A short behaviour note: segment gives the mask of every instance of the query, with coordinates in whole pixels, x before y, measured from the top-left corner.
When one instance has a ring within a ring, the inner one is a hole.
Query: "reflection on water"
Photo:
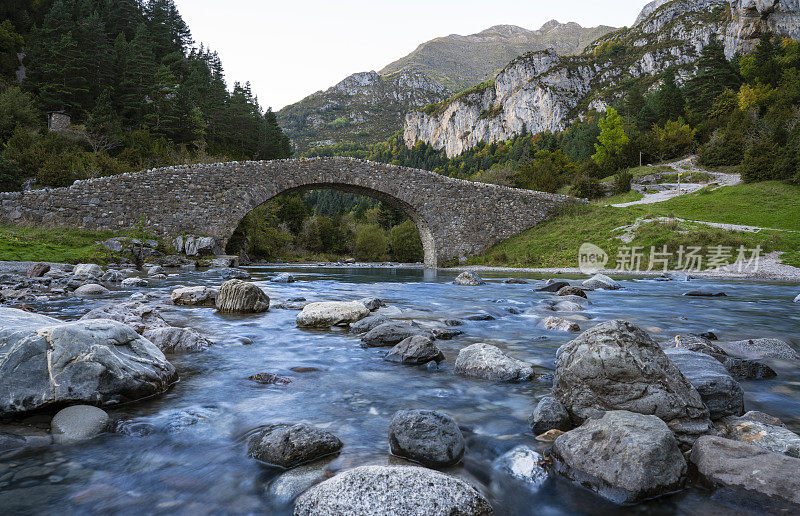
[[[550,295],[535,292],[533,284],[506,284],[486,273],[489,284],[477,288],[453,286],[454,272],[382,268],[280,268],[293,273],[298,281],[289,285],[264,281],[279,269],[258,267],[249,270],[273,300],[303,297],[309,301],[346,300],[375,295],[422,324],[483,313],[494,315],[494,321],[466,321],[462,337],[438,343],[448,359],[437,369],[402,366],[382,360],[385,349],[361,349],[358,338],[342,330],[308,331],[295,328],[296,311],[276,310],[257,315],[221,315],[208,308],[164,307],[165,317],[174,324],[194,326],[218,344],[207,352],[169,357],[180,373],[181,380],[164,396],[110,410],[118,431],[75,446],[54,447],[0,464],[0,497],[9,512],[250,514],[259,513],[289,514],[292,506],[270,487],[278,473],[247,459],[243,442],[248,431],[267,423],[304,421],[332,431],[345,443],[342,452],[327,466],[331,472],[372,462],[382,464],[403,462],[389,456],[387,430],[393,412],[407,408],[430,408],[448,412],[464,430],[469,447],[463,463],[447,471],[477,484],[492,501],[497,514],[698,513],[733,512],[722,497],[695,488],[632,508],[619,509],[562,480],[550,480],[538,490],[531,490],[492,469],[491,461],[520,443],[543,450],[545,445],[534,440],[526,422],[538,398],[550,390],[550,378],[523,384],[499,384],[455,376],[451,368],[459,349],[474,342],[491,342],[514,356],[553,371],[556,349],[572,337],[568,334],[544,330],[537,325],[543,314],[540,303]],[[791,284],[699,280],[689,283],[627,280],[624,290],[591,292],[582,328],[613,318],[626,318],[648,329],[659,340],[680,332],[714,331],[723,340],[771,336],[800,340],[800,308],[791,302],[798,288]],[[760,410],[782,418],[793,430],[800,431],[800,371],[782,366],[775,380],[743,383],[747,409]],[[214,273],[193,272],[166,279],[154,288],[163,300],[175,285],[220,284],[222,279]],[[66,301],[36,307],[43,312],[69,320],[106,301]],[[261,385],[246,378],[264,371],[292,378],[289,385]],[[682,298],[688,287],[727,292],[728,298]],[[129,289],[115,295],[123,300],[133,293]]]

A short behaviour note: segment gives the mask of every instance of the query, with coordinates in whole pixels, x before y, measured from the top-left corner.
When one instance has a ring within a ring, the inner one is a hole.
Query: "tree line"
[[[78,179],[172,164],[237,159],[273,159],[291,156],[291,146],[270,109],[263,110],[248,83],[228,87],[219,55],[202,45],[195,47],[190,32],[172,0],[21,0],[0,5],[0,190],[18,190],[27,179],[34,178],[38,186],[66,186]],[[71,126],[62,131],[47,131],[47,113],[62,112],[71,117]],[[18,81],[17,73],[24,69],[24,80]]]

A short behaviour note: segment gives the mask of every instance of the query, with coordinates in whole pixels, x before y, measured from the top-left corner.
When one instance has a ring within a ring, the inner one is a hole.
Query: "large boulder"
[[[100,278],[103,274],[103,268],[96,264],[86,264],[82,263],[75,266],[72,272],[72,275],[77,278],[84,279]]]
[[[245,313],[259,313],[267,311],[269,307],[269,298],[264,291],[255,284],[237,279],[232,279],[225,282],[221,287],[217,296],[216,303],[217,309],[222,312]]]
[[[213,343],[193,328],[167,327],[163,327],[145,331],[142,335],[149,340],[160,349],[164,353],[196,352],[205,350],[213,345]]]
[[[455,371],[463,375],[491,380],[513,382],[531,380],[535,374],[532,364],[513,358],[505,354],[498,347],[483,343],[476,343],[460,350],[455,363]]]
[[[466,286],[477,286],[485,284],[485,282],[480,276],[473,272],[469,271],[465,271],[457,276],[453,283],[457,285]]]
[[[800,469],[800,459],[769,451],[757,446],[715,436],[705,436],[698,439],[693,446],[690,459],[695,466],[702,480],[713,487],[723,487],[741,492],[749,501],[758,498],[774,504],[786,505],[787,513],[800,510],[800,477],[797,473]]]
[[[343,444],[336,436],[329,432],[302,423],[300,424],[280,424],[270,425],[262,429],[250,437],[248,441],[248,456],[271,465],[290,468],[306,463],[337,452],[342,448]]]
[[[180,287],[173,290],[171,294],[171,301],[176,305],[199,306],[212,307],[216,306],[216,299],[218,295],[218,290],[204,286],[195,286],[193,287]]]
[[[370,516],[402,515],[407,516],[487,516],[493,514],[490,504],[475,488],[462,480],[430,469],[411,466],[363,466],[345,471],[311,488],[297,499],[294,512],[295,516],[349,516],[353,515]]]
[[[370,312],[368,308],[358,301],[345,302],[339,301],[331,301],[327,302],[319,302],[311,303],[303,307],[302,311],[296,316],[296,324],[301,327],[307,327],[328,328],[332,326],[346,326],[368,316]]]
[[[597,274],[592,277],[586,280],[581,285],[586,288],[595,289],[616,290],[621,288],[620,284],[608,276],[601,274]]]
[[[146,304],[135,302],[128,302],[119,304],[109,305],[93,309],[80,318],[82,320],[105,319],[117,321],[132,327],[137,333],[142,334],[147,330],[151,330],[159,328],[167,328],[169,325],[155,308]]]
[[[100,319],[64,323],[58,320],[9,308],[0,308],[0,379],[0,413],[8,414],[28,411],[55,405],[82,403],[98,405],[120,403],[135,400],[163,392],[175,376],[175,370],[159,349],[128,326],[115,321]]]
[[[459,462],[464,455],[465,447],[465,440],[458,426],[451,417],[438,411],[428,410],[404,410],[395,413],[391,421],[389,429],[389,439],[391,452],[395,455],[407,458],[428,467],[437,468],[450,466]]]
[[[601,419],[589,419],[580,427],[565,433],[555,440],[552,451],[556,471],[616,503],[623,504],[633,503],[680,489],[684,483],[687,465],[673,433],[662,420],[655,416],[615,410],[606,412]]]
[[[109,422],[109,417],[107,413],[101,409],[90,405],[73,405],[58,412],[53,418],[51,422],[51,432],[59,437],[62,441],[73,441],[86,439],[103,432],[106,430]]]
[[[575,339],[559,348],[556,355],[556,371],[554,381],[554,396],[569,411],[574,423],[580,423],[591,417],[599,417],[607,410],[624,410],[649,415],[655,415],[664,420],[686,445],[699,435],[706,433],[710,427],[709,413],[698,392],[653,339],[643,330],[628,321],[612,320],[584,332]]]
[[[562,404],[550,396],[546,396],[539,401],[528,421],[534,435],[539,435],[553,429],[564,431],[568,431],[573,427],[570,416]]]
[[[780,339],[772,338],[760,338],[730,342],[718,342],[717,345],[730,355],[746,358],[755,359],[799,360],[800,356],[788,343]]]
[[[362,347],[392,347],[409,337],[422,334],[424,332],[417,326],[408,322],[398,321],[391,321],[379,325],[370,330],[362,336]]]
[[[426,335],[414,335],[403,340],[391,349],[383,358],[388,361],[411,365],[422,365],[432,361],[439,362],[444,360],[444,356],[440,349],[436,346],[433,339]]]
[[[800,459],[800,436],[784,427],[750,419],[733,417],[728,417],[720,422],[719,427],[722,434],[727,438],[757,446],[772,452],[783,454]]]
[[[729,415],[738,416],[744,414],[744,394],[741,387],[728,372],[724,365],[714,358],[706,354],[679,348],[665,349],[666,354],[697,390],[708,409],[712,420],[716,420]]]

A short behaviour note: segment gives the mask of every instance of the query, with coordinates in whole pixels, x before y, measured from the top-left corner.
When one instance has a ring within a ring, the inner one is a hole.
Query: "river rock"
[[[363,334],[384,323],[391,321],[388,317],[377,315],[370,315],[350,325],[350,332],[356,334]]]
[[[612,320],[584,332],[575,339],[559,348],[556,355],[556,371],[554,381],[554,396],[567,409],[574,423],[580,423],[591,417],[598,417],[607,410],[624,410],[649,415],[655,415],[664,420],[685,444],[691,443],[695,437],[707,432],[710,426],[709,414],[698,392],[652,338],[643,330],[628,321]]]
[[[296,318],[296,324],[301,327],[310,327],[327,328],[333,326],[346,326],[362,319],[368,316],[370,312],[363,304],[357,301],[344,302],[342,301],[329,301],[327,302],[318,302],[307,304]]]
[[[758,359],[800,360],[800,356],[789,344],[782,340],[774,338],[759,338],[754,339],[730,342],[718,342],[719,347],[723,349],[730,355],[746,358]]]
[[[687,465],[673,433],[665,423],[656,416],[639,414],[627,411],[612,410],[607,412],[599,419],[589,419],[583,425],[560,436],[555,441],[551,453],[556,471],[618,504],[636,503],[645,499],[676,491],[684,485]]]
[[[370,311],[374,311],[386,305],[382,300],[376,297],[367,297],[359,300],[358,301],[365,305]]]
[[[448,327],[435,327],[430,330],[434,338],[438,340],[450,340],[457,336],[462,335],[463,331],[456,329]]]
[[[770,367],[764,363],[757,360],[726,356],[721,359],[724,366],[733,377],[737,379],[744,379],[755,380],[770,379],[776,377],[777,373]]]
[[[717,357],[728,355],[725,351],[714,343],[709,339],[696,334],[677,334],[671,339],[662,344],[662,348],[680,348],[702,353]]]
[[[800,510],[800,475],[796,474],[800,469],[800,459],[769,451],[757,446],[715,436],[705,436],[698,439],[693,446],[690,459],[695,466],[702,480],[715,487],[723,487],[739,491],[750,500],[757,497],[771,503],[785,504],[789,506],[791,511]]]
[[[465,440],[458,426],[450,416],[434,410],[403,410],[395,413],[389,427],[389,441],[392,454],[413,460],[427,467],[438,468],[450,466],[459,462],[464,455],[465,447]]]
[[[758,422],[777,427],[786,428],[786,425],[778,418],[762,412],[758,411],[749,411],[737,419],[739,420],[750,421]]]
[[[101,277],[101,281],[104,283],[120,283],[126,279],[126,275],[120,271],[116,270],[107,270]]]
[[[196,352],[205,350],[213,345],[213,343],[193,328],[167,327],[163,327],[145,331],[142,335],[149,340],[163,352],[168,353]]]
[[[292,283],[296,280],[292,274],[284,272],[277,275],[270,280],[271,282],[282,283]]]
[[[148,330],[152,330],[160,328],[168,328],[169,325],[155,308],[138,302],[127,302],[97,308],[93,309],[80,318],[81,320],[108,319],[120,322],[134,329],[137,333],[141,334]]]
[[[698,392],[709,411],[712,420],[716,420],[726,416],[738,416],[744,414],[744,394],[742,388],[731,376],[723,365],[716,359],[706,354],[679,348],[665,349],[666,354],[690,382]]]
[[[285,385],[291,383],[292,380],[290,378],[267,372],[263,372],[261,373],[257,373],[248,377],[248,380],[250,380],[260,384],[271,385]]]
[[[689,297],[728,297],[724,292],[715,292],[699,290],[694,290],[683,293],[683,295]]]
[[[91,278],[97,278],[101,277],[103,273],[103,268],[96,264],[83,264],[83,263],[75,266],[72,272],[73,277],[86,279]]]
[[[737,441],[743,442],[760,447],[774,453],[779,453],[800,459],[800,436],[784,427],[738,417],[727,417],[718,425],[724,437]]]
[[[176,305],[201,306],[212,307],[216,306],[216,299],[218,295],[218,290],[203,286],[195,286],[193,287],[179,287],[172,291],[171,296],[171,301]]]
[[[565,286],[558,290],[557,295],[562,297],[565,296],[577,296],[586,299],[587,295],[582,288],[569,285]]]
[[[329,477],[326,467],[330,461],[324,459],[313,463],[298,466],[282,473],[272,481],[267,489],[267,496],[274,500],[279,504],[288,505],[306,490],[318,483],[325,480]]]
[[[140,277],[130,277],[122,280],[121,285],[123,287],[144,287],[148,285],[148,281]]]
[[[582,311],[585,309],[579,304],[568,300],[564,300],[556,303],[551,306],[554,311],[571,312],[578,311]]]
[[[93,283],[87,283],[75,289],[74,294],[82,297],[97,296],[107,294],[111,291],[99,284]]]
[[[549,316],[542,323],[544,328],[550,330],[562,331],[571,332],[580,332],[581,328],[578,324],[564,319],[559,317]]]
[[[417,326],[408,322],[398,321],[389,321],[375,327],[363,335],[361,339],[362,343],[362,347],[393,347],[405,339],[416,335],[420,335],[424,332]]]
[[[103,410],[94,406],[86,405],[73,405],[58,412],[53,418],[51,422],[51,432],[58,435],[63,441],[72,441],[86,439],[105,431],[109,422],[109,415]]]
[[[703,353],[712,357],[722,363],[732,377],[738,379],[766,379],[775,377],[777,373],[766,364],[755,360],[729,356],[726,351],[702,334],[679,334],[660,345],[667,350],[671,347],[687,349],[691,351]],[[710,332],[705,335],[714,335]]]
[[[535,408],[528,421],[533,433],[537,436],[553,429],[567,431],[573,428],[570,415],[561,403],[552,397],[546,396],[541,399]]]
[[[536,291],[557,293],[559,291],[563,288],[570,287],[570,283],[563,280],[559,280],[549,279],[543,286],[536,288]]]
[[[153,276],[162,274],[166,274],[166,271],[162,266],[158,265],[154,265],[147,268],[147,273],[149,276]]]
[[[435,344],[433,339],[426,335],[414,335],[403,340],[393,347],[383,358],[388,361],[411,365],[422,365],[432,361],[440,362],[444,359],[444,355]]]
[[[481,343],[476,343],[460,350],[455,363],[455,371],[462,375],[492,380],[512,382],[530,380],[536,375],[532,365],[504,354],[497,346]]]
[[[547,472],[543,466],[543,458],[539,453],[529,447],[524,445],[519,445],[496,459],[493,463],[494,468],[510,476],[523,481],[533,487],[540,487],[548,477]]]
[[[36,278],[44,276],[48,272],[49,272],[51,268],[49,264],[40,262],[32,265],[27,272],[27,278]]]
[[[163,392],[169,385],[176,372],[159,349],[128,326],[115,321],[99,319],[64,323],[58,320],[9,308],[0,308],[0,379],[0,413],[8,414],[33,410],[53,405],[74,403],[109,404],[131,401]]]
[[[586,280],[582,284],[582,286],[593,289],[616,290],[620,289],[621,285],[617,282],[608,276],[601,274],[597,274],[592,277]]]
[[[220,275],[224,280],[236,279],[245,280],[251,280],[251,275],[246,271],[238,268],[228,267],[230,268],[213,269],[208,271],[208,273],[216,273]]]
[[[216,303],[217,309],[222,312],[247,313],[259,313],[267,311],[269,306],[269,298],[263,290],[254,284],[237,279],[232,279],[225,282],[221,287],[217,296]]]
[[[270,425],[260,430],[248,439],[248,456],[271,465],[290,468],[306,463],[337,452],[342,448],[343,444],[336,436],[329,432],[321,430],[306,424],[280,424]]]
[[[799,293],[797,297],[795,297],[794,302],[796,303],[800,303],[800,295]]]
[[[462,480],[430,469],[412,466],[363,466],[345,471],[311,488],[298,498],[295,505],[295,516],[353,516],[381,516],[392,515],[415,516],[487,516],[493,514],[490,504],[475,488]]]
[[[475,273],[470,271],[465,271],[457,276],[453,283],[457,285],[468,286],[475,286],[484,285],[485,281],[481,277]]]
[[[503,283],[508,284],[530,284],[527,280],[519,278],[508,278],[503,281]]]

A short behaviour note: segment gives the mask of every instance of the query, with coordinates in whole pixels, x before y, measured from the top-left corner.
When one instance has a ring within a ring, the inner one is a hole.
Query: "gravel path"
[[[667,183],[663,184],[669,189],[650,194],[644,194],[643,198],[637,201],[623,203],[613,204],[612,207],[625,207],[634,205],[649,204],[665,201],[678,196],[690,194],[712,184],[718,185],[715,188],[723,186],[729,186],[741,183],[741,179],[740,174],[734,174],[720,173],[707,171],[697,167],[694,156],[675,162],[664,164],[679,172],[686,172],[691,173],[698,172],[707,173],[715,179],[707,183],[683,183],[679,185],[676,183]]]

